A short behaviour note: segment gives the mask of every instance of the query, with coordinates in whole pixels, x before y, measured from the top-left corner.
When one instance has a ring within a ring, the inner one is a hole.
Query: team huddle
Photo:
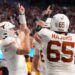
[[[40,74],[41,75],[75,75],[75,67],[74,63],[75,55],[75,34],[69,33],[68,32],[69,27],[70,23],[70,22],[67,16],[63,14],[59,13],[57,14],[55,14],[51,19],[50,17],[48,22],[48,18],[46,22],[43,22],[42,20],[42,25],[38,25],[42,28],[40,30],[34,33],[33,38],[35,39],[34,44],[35,53],[32,65],[32,70],[35,71],[39,70]],[[24,55],[28,53],[30,49],[30,40],[31,36],[30,35],[30,31],[27,25],[25,17],[25,10],[23,6],[20,6],[19,9],[19,16],[20,26],[18,30],[15,30],[15,25],[12,24],[8,22],[4,22],[0,23],[0,37],[1,43],[0,41],[0,46],[4,55],[4,60],[1,61],[0,66],[1,67],[6,67],[8,69],[9,73],[5,74],[6,73],[2,73],[2,75],[27,75],[27,66],[25,62],[25,58]],[[40,52],[41,50],[43,54],[42,58],[44,62],[43,64],[41,61]],[[18,34],[18,35],[16,34],[17,32]]]

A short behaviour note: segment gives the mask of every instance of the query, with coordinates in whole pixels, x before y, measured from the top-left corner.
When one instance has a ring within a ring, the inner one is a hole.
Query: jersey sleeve
[[[52,31],[46,28],[42,28],[38,33],[38,34],[40,37],[47,36],[52,33]]]
[[[41,36],[46,32],[45,29],[46,28],[42,28],[38,33],[39,36]]]

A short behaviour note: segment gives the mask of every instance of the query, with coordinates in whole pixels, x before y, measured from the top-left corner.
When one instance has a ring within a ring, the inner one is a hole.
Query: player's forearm
[[[24,33],[23,35],[22,32],[19,33],[20,45],[17,51],[17,54],[25,54],[29,53],[30,47],[30,34],[28,32],[24,37]]]
[[[25,36],[25,49],[28,53],[30,49],[30,34],[28,32]]]
[[[33,72],[34,70],[37,71],[38,67],[39,59],[39,55],[35,55],[33,59],[32,66],[33,66],[32,68]]]

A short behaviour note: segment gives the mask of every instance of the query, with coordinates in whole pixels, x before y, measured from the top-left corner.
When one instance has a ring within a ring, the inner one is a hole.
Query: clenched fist
[[[18,9],[20,14],[24,14],[25,12],[25,8],[21,5],[19,5]]]

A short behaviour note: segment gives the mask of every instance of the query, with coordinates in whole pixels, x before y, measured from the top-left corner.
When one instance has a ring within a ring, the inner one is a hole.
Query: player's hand
[[[25,8],[21,5],[19,5],[18,8],[20,14],[24,14],[25,12]]]
[[[49,5],[46,10],[49,11],[51,6]]]
[[[46,13],[49,14],[51,14],[53,10],[52,11],[50,4],[46,10]]]
[[[38,26],[44,27],[45,26],[45,22],[41,20],[39,21],[37,21],[36,24]]]
[[[43,11],[42,15],[51,15],[53,11],[51,8],[50,4],[45,11]]]
[[[24,32],[26,33],[24,34],[30,34],[30,29],[26,26],[28,25],[20,25],[20,30]]]

